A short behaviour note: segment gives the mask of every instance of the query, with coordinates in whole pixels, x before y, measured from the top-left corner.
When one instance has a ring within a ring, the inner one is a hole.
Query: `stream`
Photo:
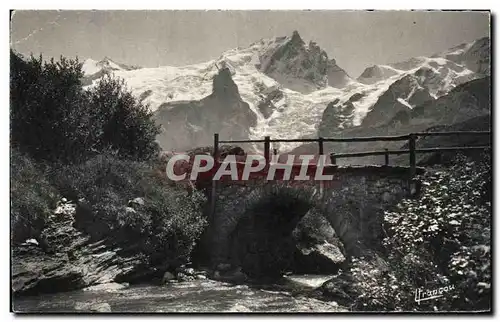
[[[13,308],[15,312],[89,312],[87,308],[91,305],[100,305],[107,303],[113,312],[134,312],[138,313],[155,312],[297,312],[340,312],[346,310],[334,302],[321,301],[303,294],[319,286],[331,277],[326,275],[292,275],[283,278],[274,284],[258,286],[254,285],[237,285],[208,279],[174,283],[163,286],[141,285],[134,285],[123,289],[94,291],[82,290],[60,293],[21,297],[13,300]]]

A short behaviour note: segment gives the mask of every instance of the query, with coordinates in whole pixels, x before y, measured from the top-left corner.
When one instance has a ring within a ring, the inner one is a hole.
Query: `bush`
[[[14,242],[22,242],[29,238],[38,238],[45,224],[47,217],[55,206],[58,196],[55,189],[49,183],[41,171],[36,166],[32,160],[18,151],[14,149],[11,151],[10,186],[11,184],[10,194],[11,206],[10,210],[11,218],[11,237]]]
[[[472,162],[461,155],[451,168],[431,171],[419,178],[423,186],[421,198],[403,200],[394,211],[386,212],[385,218],[388,235],[384,241],[387,259],[390,265],[390,270],[384,274],[378,269],[367,274],[360,272],[370,272],[370,263],[362,259],[354,262],[351,271],[356,273],[353,284],[357,295],[355,309],[378,310],[382,309],[436,311],[449,310],[456,311],[491,310],[491,198],[491,170],[489,157],[485,157],[483,162]],[[414,300],[416,289],[433,290],[448,286],[454,289],[442,297],[417,304]]]
[[[84,222],[88,232],[100,238],[111,237],[117,243],[126,244],[127,248],[144,255],[151,265],[158,265],[167,260],[173,263],[183,263],[188,260],[191,252],[207,223],[202,214],[202,207],[205,200],[204,195],[195,190],[189,192],[170,183],[155,174],[151,167],[144,163],[120,160],[110,156],[98,156],[80,165],[64,166],[55,172],[56,183],[61,192],[72,199],[86,199],[80,203],[88,206],[89,212],[82,212],[86,218],[76,218],[80,222]],[[128,201],[141,197],[145,205],[137,204],[133,205]]]
[[[85,104],[80,79],[83,75],[81,71],[81,66],[77,60],[69,60],[62,57],[59,62],[51,61],[43,63],[42,57],[36,58],[32,56],[26,60],[11,51],[10,94],[11,141],[13,145],[37,160],[66,161],[73,155],[78,158],[82,153],[80,142],[84,142],[85,136],[80,129],[83,128]]]
[[[10,92],[11,144],[38,161],[48,161],[54,163],[77,163],[82,162],[97,154],[112,152],[119,158],[138,160],[147,160],[158,153],[158,146],[155,139],[159,131],[148,108],[137,101],[127,89],[122,81],[105,74],[96,86],[88,90],[83,89],[81,80],[83,76],[81,62],[63,57],[57,62],[52,59],[45,63],[40,55],[38,59],[31,56],[27,61],[11,50]]]
[[[149,111],[149,108],[133,97],[131,93],[126,88],[124,81],[105,74],[95,86],[87,91],[88,98],[90,106],[90,118],[89,123],[92,125],[88,134],[93,138],[92,151],[97,151],[104,152],[113,150],[118,157],[130,159],[139,161],[144,160],[148,160],[158,155],[159,147],[155,140],[156,135],[160,133],[159,128],[155,123],[153,117],[153,113]]]

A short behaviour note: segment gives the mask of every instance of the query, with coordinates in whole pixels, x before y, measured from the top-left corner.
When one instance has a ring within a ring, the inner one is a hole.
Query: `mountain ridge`
[[[124,79],[134,95],[150,106],[153,111],[164,110],[183,102],[199,102],[213,94],[212,80],[222,70],[226,69],[238,90],[238,95],[255,116],[256,122],[244,122],[246,126],[254,124],[244,131],[250,139],[259,139],[267,135],[278,138],[316,137],[322,128],[335,126],[334,132],[360,126],[372,126],[389,120],[401,111],[409,110],[429,99],[435,100],[461,84],[483,76],[489,73],[489,39],[480,39],[466,45],[460,45],[440,54],[454,60],[436,55],[414,57],[404,61],[365,69],[363,78],[353,79],[314,42],[305,43],[297,31],[290,36],[259,40],[247,47],[227,50],[216,59],[203,63],[177,67],[167,66],[155,68],[126,68],[108,59],[106,72],[111,72]],[[294,149],[298,144],[288,143],[276,147],[284,151]],[[174,149],[178,147],[162,143],[163,149]],[[93,84],[99,79],[87,74]],[[167,134],[169,127],[162,124]],[[191,145],[196,146],[200,143],[193,141]],[[102,69],[93,75],[103,73]]]

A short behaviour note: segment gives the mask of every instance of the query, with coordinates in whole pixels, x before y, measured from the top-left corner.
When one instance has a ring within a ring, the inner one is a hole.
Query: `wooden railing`
[[[271,139],[269,135],[260,140],[219,140],[218,132],[214,134],[214,146],[213,155],[215,159],[218,159],[219,153],[219,145],[224,143],[228,144],[235,143],[264,143],[264,157],[268,162],[270,159],[270,149],[271,143],[278,142],[311,143],[318,143],[319,155],[324,155],[324,142],[364,142],[387,141],[408,141],[408,149],[371,151],[346,153],[330,153],[331,164],[336,165],[339,158],[361,157],[382,155],[385,156],[385,165],[389,165],[389,156],[394,155],[409,154],[410,177],[414,176],[416,172],[416,154],[421,153],[442,152],[491,149],[491,145],[485,146],[445,147],[425,148],[416,149],[416,141],[418,137],[443,136],[450,136],[454,135],[469,136],[478,135],[491,136],[491,131],[463,131],[459,132],[427,132],[411,133],[406,135],[344,138],[325,138],[321,137],[313,139]]]
[[[423,132],[397,136],[360,137],[352,138],[325,138],[321,137],[314,139],[271,139],[270,136],[265,136],[263,140],[219,140],[218,132],[214,134],[214,141],[213,158],[218,161],[220,144],[243,143],[264,143],[264,156],[267,162],[270,160],[270,149],[271,143],[275,142],[318,143],[319,155],[324,155],[324,142],[356,142],[395,141],[408,141],[408,149],[392,150],[372,151],[345,153],[330,153],[331,164],[336,165],[337,159],[342,158],[361,157],[381,155],[385,155],[385,165],[389,165],[389,156],[394,155],[409,154],[409,159],[410,171],[409,176],[410,180],[416,175],[416,154],[421,153],[476,150],[480,150],[491,149],[491,146],[442,147],[428,148],[416,148],[416,141],[418,137],[427,136],[440,136],[461,135],[466,136],[479,135],[490,136],[491,143],[491,132],[487,131],[465,131],[461,132]],[[212,186],[210,200],[210,220],[213,221],[215,217],[215,208],[217,196],[217,181],[212,179]],[[278,154],[275,149],[274,154]]]

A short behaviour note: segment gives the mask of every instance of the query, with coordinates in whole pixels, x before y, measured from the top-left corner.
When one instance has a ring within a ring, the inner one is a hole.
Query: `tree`
[[[98,81],[96,86],[84,91],[81,80],[83,76],[82,65],[78,60],[62,58],[57,62],[53,59],[44,63],[42,56],[36,58],[32,56],[26,60],[21,56],[11,51],[11,68],[10,83],[11,105],[10,115],[11,119],[11,144],[38,161],[47,161],[51,163],[81,163],[98,154],[111,152],[121,158],[142,161],[155,156],[159,149],[155,139],[159,130],[149,109],[132,96],[125,86],[124,82],[108,74]]]
[[[32,56],[26,61],[20,56],[11,51],[10,96],[11,144],[38,160],[42,159],[52,161],[67,161],[77,156],[82,152],[79,144],[85,133],[81,131],[83,127],[85,104],[82,94],[81,81],[82,76],[81,65],[77,60],[70,60],[62,57],[58,63],[52,59],[44,64],[42,56],[36,58]]]
[[[102,151],[110,151],[122,158],[127,158],[139,161],[149,159],[157,154],[159,150],[159,146],[155,141],[156,136],[160,131],[153,118],[153,114],[148,107],[139,102],[126,88],[123,80],[114,77],[109,74],[105,74],[94,87],[87,91],[88,99],[90,104],[91,122],[96,130],[88,134],[93,136],[93,150]]]

